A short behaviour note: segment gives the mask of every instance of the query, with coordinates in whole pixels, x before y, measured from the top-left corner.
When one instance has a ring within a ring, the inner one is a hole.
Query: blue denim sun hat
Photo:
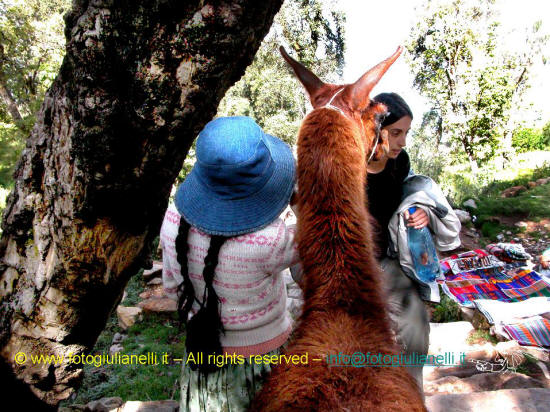
[[[200,133],[196,145],[196,163],[184,182],[178,187],[175,199],[176,208],[188,223],[211,235],[233,236],[253,232],[266,226],[275,220],[288,205],[294,187],[295,171],[295,163],[290,147],[279,139],[267,134],[249,117],[238,116],[217,118],[209,122]]]

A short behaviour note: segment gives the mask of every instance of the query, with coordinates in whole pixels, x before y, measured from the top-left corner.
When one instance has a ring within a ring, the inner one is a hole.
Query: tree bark
[[[33,363],[30,355],[80,355],[91,350],[110,313],[119,301],[126,283],[149,258],[151,243],[158,233],[171,188],[195,136],[213,116],[224,92],[245,72],[283,0],[181,1],[159,0],[124,1],[100,0],[75,0],[72,10],[66,17],[67,52],[58,76],[47,94],[15,173],[15,188],[9,196],[2,223],[3,234],[0,243],[0,349],[5,363],[43,405],[55,405],[70,395],[80,382],[82,373],[81,365]],[[17,353],[24,353],[28,360],[18,363],[14,361]],[[30,397],[17,397],[20,407],[31,402]]]

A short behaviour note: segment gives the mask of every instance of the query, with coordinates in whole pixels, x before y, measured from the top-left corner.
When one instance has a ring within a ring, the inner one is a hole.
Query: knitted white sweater
[[[234,353],[246,356],[266,353],[277,348],[286,342],[291,330],[291,323],[286,307],[286,289],[281,272],[286,268],[297,263],[299,259],[297,250],[294,240],[295,226],[286,226],[282,219],[278,218],[267,227],[258,231],[228,239],[221,248],[213,284],[221,302],[221,318],[226,333],[220,336],[221,343],[226,353]],[[160,239],[163,252],[163,283],[166,293],[173,298],[177,298],[177,287],[182,281],[180,266],[176,259],[175,240],[178,232],[180,215],[172,203],[166,212],[162,226]],[[202,300],[205,285],[202,276],[204,261],[210,242],[210,236],[191,226],[188,238],[188,272],[194,288],[197,299]],[[192,311],[195,314],[199,307],[195,302]]]

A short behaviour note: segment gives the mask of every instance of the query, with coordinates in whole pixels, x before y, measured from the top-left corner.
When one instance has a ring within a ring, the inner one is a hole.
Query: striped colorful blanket
[[[444,283],[442,287],[446,294],[459,304],[468,307],[473,307],[473,301],[477,299],[493,299],[505,302],[515,302],[524,300],[531,297],[542,296],[550,297],[550,285],[540,276],[535,272],[524,268],[510,267],[508,265],[502,268],[489,268],[472,270],[455,274],[447,272]]]
[[[522,320],[521,322],[510,324],[506,324],[502,326],[503,330],[509,335],[511,339],[515,340],[522,345],[543,347],[550,349],[550,321],[542,316],[534,316]]]

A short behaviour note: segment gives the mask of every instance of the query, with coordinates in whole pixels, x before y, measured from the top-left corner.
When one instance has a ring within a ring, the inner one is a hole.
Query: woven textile
[[[464,287],[453,287],[446,284],[444,289],[447,293],[447,289],[451,293],[453,298],[460,304],[467,306],[473,306],[473,301],[477,299],[493,299],[508,302],[514,300],[505,294],[494,284],[487,282],[485,283],[474,284]]]
[[[504,302],[513,302],[522,301],[530,297],[543,296],[550,296],[550,286],[536,272],[523,268],[519,268],[514,265],[506,265],[506,267],[496,267],[472,270],[455,274],[448,272],[445,277],[445,284],[443,288],[446,294],[462,306],[473,307],[473,301],[477,299],[489,299],[498,300]]]
[[[550,291],[547,284],[542,280],[541,280],[533,284],[523,288],[513,289],[504,289],[503,292],[508,296],[513,299],[518,300],[523,300],[529,297],[541,296],[550,297]]]
[[[502,289],[522,289],[540,283],[540,287],[536,290],[539,290],[547,286],[543,281],[541,284],[541,277],[536,272],[525,269],[516,269],[512,270],[509,270],[503,273],[498,273],[498,276],[493,275],[492,277],[488,277],[488,281],[498,285]]]
[[[527,318],[520,322],[512,324],[503,325],[503,329],[508,333],[510,337],[522,345],[550,348],[550,321],[540,316],[536,316]]]
[[[468,272],[462,272],[458,274],[450,274],[446,276],[445,281],[448,282],[458,281],[471,280],[484,280],[486,279],[479,274],[478,275],[478,271],[472,271]]]
[[[464,280],[448,281],[447,280],[446,285],[451,288],[464,288],[470,286],[487,283],[487,280],[483,279],[470,279],[468,280]]]
[[[496,244],[488,244],[485,248],[489,253],[495,256],[501,260],[506,262],[521,261],[526,261],[527,259],[531,259],[531,256],[526,252],[521,244],[505,243],[498,243]]]

